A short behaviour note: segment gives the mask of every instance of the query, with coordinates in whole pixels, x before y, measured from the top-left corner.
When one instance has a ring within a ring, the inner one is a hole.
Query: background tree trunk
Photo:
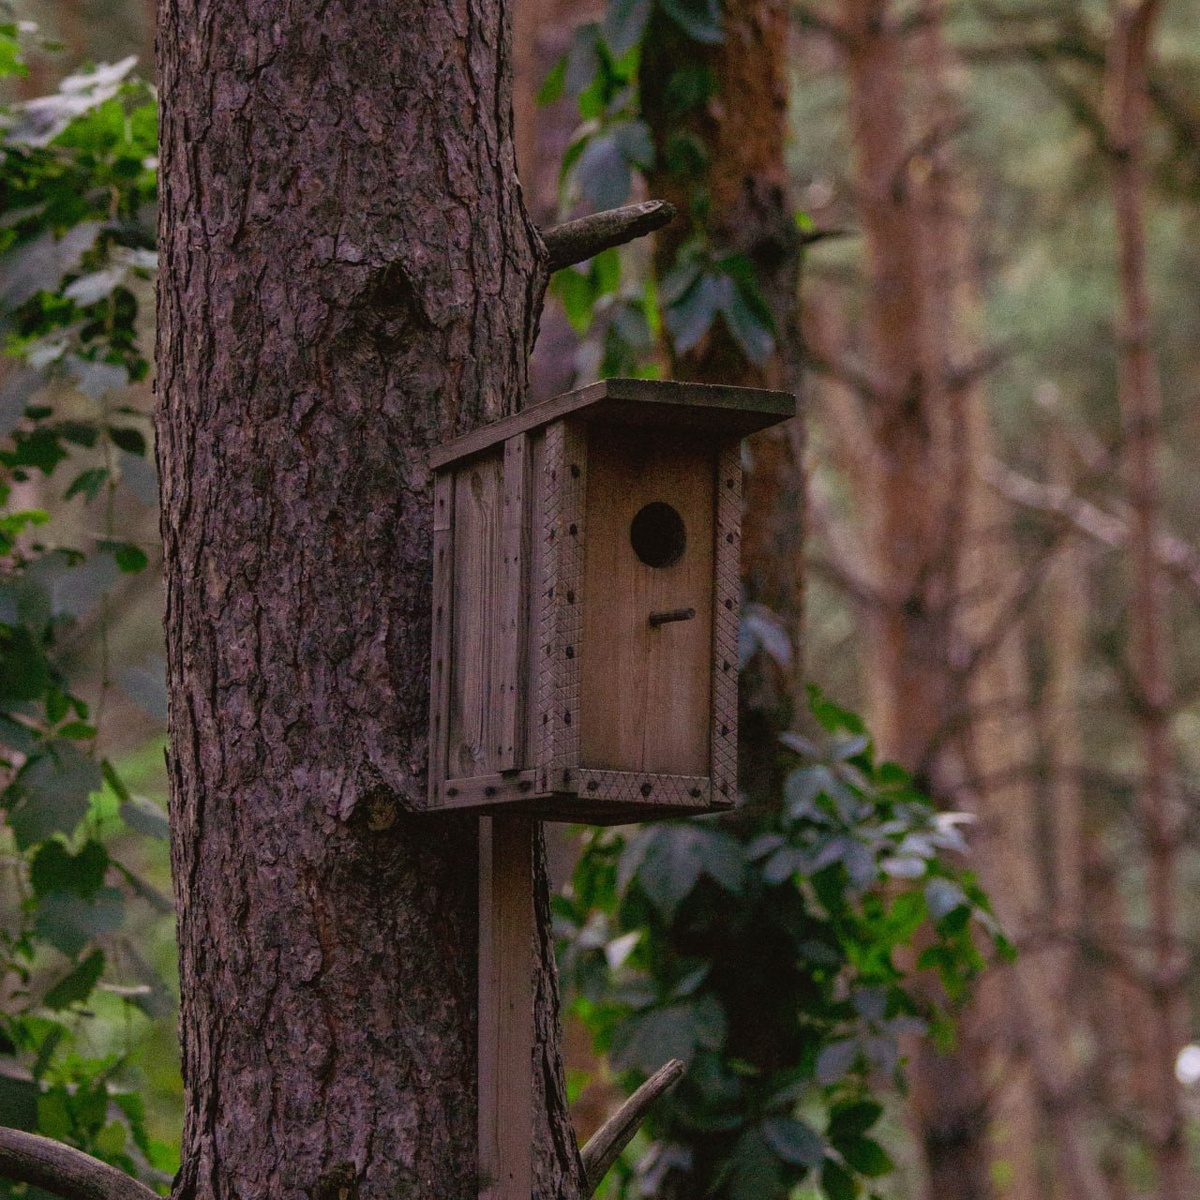
[[[430,0],[333,2],[314,14],[277,0],[163,0],[159,28],[161,98],[160,460],[168,597],[173,853],[179,920],[186,1121],[178,1196],[413,1197],[458,1200],[475,1193],[476,823],[472,817],[416,817],[425,796],[430,550],[430,445],[520,407],[540,299],[539,242],[519,199],[511,137],[509,38],[501,3],[476,0],[466,8]],[[544,893],[540,916],[539,1030],[549,1040],[537,1065],[537,1194],[574,1196],[581,1170],[564,1113]]]
[[[1187,955],[1179,936],[1176,888],[1183,822],[1171,735],[1172,693],[1168,655],[1170,628],[1163,572],[1156,553],[1161,524],[1160,473],[1162,397],[1153,351],[1146,254],[1148,59],[1161,5],[1157,0],[1119,0],[1108,57],[1108,132],[1111,145],[1118,256],[1118,394],[1123,430],[1123,455],[1130,508],[1130,658],[1135,693],[1132,700],[1141,736],[1143,762],[1138,804],[1146,848],[1151,957],[1147,995],[1152,1045],[1150,1069],[1153,1086],[1149,1114],[1149,1137],[1161,1200],[1181,1200],[1194,1194],[1183,1110],[1174,1071],[1176,1057],[1188,1034]]]

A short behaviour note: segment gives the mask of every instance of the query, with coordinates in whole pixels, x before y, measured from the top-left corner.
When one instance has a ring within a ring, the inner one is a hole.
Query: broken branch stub
[[[548,252],[547,273],[551,274],[564,268],[587,260],[607,249],[621,245],[650,233],[664,226],[674,218],[676,209],[665,201],[651,200],[590,215],[554,227],[541,234]]]
[[[581,1152],[590,1196],[594,1192],[622,1151],[638,1130],[655,1102],[678,1081],[686,1069],[682,1060],[672,1059],[641,1085],[588,1142]]]

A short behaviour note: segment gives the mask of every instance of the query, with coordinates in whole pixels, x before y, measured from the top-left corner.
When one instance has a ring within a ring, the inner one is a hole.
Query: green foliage
[[[874,1092],[902,1082],[900,1039],[904,1034],[950,1034],[945,1002],[959,1000],[984,962],[981,943],[1009,952],[973,875],[950,860],[965,849],[955,814],[938,814],[895,764],[877,763],[862,722],[812,689],[813,737],[781,736],[775,795],[724,820],[703,819],[628,829],[590,831],[570,889],[557,905],[563,972],[577,994],[573,1004],[618,1073],[632,1086],[673,1056],[686,1062],[687,1075],[650,1115],[651,1147],[634,1172],[627,1169],[616,1195],[705,1195],[731,1200],[782,1200],[800,1181],[814,1180],[830,1200],[860,1196],[892,1163],[872,1132],[882,1112]],[[922,946],[916,974],[905,966],[905,951]]]
[[[127,987],[118,968],[129,910],[153,891],[115,854],[114,839],[132,829],[162,837],[165,822],[153,823],[97,749],[99,717],[79,694],[63,646],[80,620],[98,613],[104,621],[108,593],[120,577],[147,567],[146,551],[114,533],[114,509],[123,481],[147,452],[148,420],[122,401],[122,389],[146,376],[149,365],[139,340],[138,298],[154,266],[155,114],[151,91],[131,76],[133,59],[65,79],[56,93],[3,111],[0,153],[0,268],[6,281],[0,310],[7,350],[24,364],[8,371],[0,406],[0,859],[5,865],[0,971],[6,1002],[0,1017],[0,1121],[68,1142],[159,1184],[155,1171],[170,1165],[171,1151],[148,1137],[141,1100],[120,1086],[123,1056],[87,1054],[84,1024],[96,1003],[123,992],[125,1005],[151,1009],[164,989],[137,978]],[[81,546],[57,544],[52,514],[69,501],[99,510],[84,525],[101,531]],[[53,478],[63,501],[44,509],[15,506],[16,486]],[[0,74],[23,71],[22,26],[0,23]]]
[[[699,50],[722,41],[720,0],[609,0],[603,21],[584,24],[576,31],[568,53],[548,76],[538,98],[548,104],[567,94],[576,102],[582,122],[565,155],[562,168],[562,204],[566,210],[581,202],[596,211],[617,206],[628,200],[635,176],[652,171],[687,183],[692,199],[689,239],[678,249],[675,263],[656,284],[662,324],[649,320],[647,286],[622,277],[621,258],[613,251],[610,267],[558,273],[552,291],[562,299],[572,325],[581,335],[598,324],[603,343],[599,374],[642,374],[652,358],[660,330],[665,330],[676,355],[695,349],[719,321],[748,361],[761,366],[775,352],[774,324],[750,262],[712,243],[705,221],[706,177],[710,156],[694,118],[713,97],[717,85],[713,70],[701,59],[680,55],[662,89],[669,126],[659,151],[641,108],[640,72],[644,38],[664,35],[652,19],[657,12],[673,35]]]

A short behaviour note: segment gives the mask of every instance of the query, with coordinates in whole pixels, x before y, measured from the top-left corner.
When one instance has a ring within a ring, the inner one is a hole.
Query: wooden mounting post
[[[519,815],[480,818],[478,997],[479,1001],[478,1098],[479,1200],[530,1200],[532,1187],[534,991],[533,820]]]

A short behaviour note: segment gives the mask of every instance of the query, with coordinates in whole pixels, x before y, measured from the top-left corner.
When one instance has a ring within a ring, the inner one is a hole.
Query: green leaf
[[[104,1161],[109,1161],[124,1152],[127,1140],[127,1131],[124,1125],[118,1121],[112,1121],[104,1125],[96,1135],[93,1143],[95,1151]]]
[[[632,177],[629,164],[614,135],[606,133],[589,138],[574,168],[574,176],[579,185],[583,197],[595,210],[607,210],[621,205],[629,195]]]
[[[105,782],[119,799],[123,801],[128,801],[132,798],[130,793],[113,766],[110,760],[104,759],[101,763],[102,776]]]
[[[728,1163],[727,1182],[721,1192],[732,1200],[760,1200],[785,1194],[777,1157],[759,1129],[746,1130],[738,1140]]]
[[[581,335],[587,332],[593,320],[595,298],[589,273],[580,270],[576,267],[569,267],[553,274],[550,287],[551,293],[559,298],[572,328]]]
[[[56,724],[65,718],[70,710],[70,701],[68,696],[58,688],[53,688],[46,694],[45,703],[47,720],[52,724]]]
[[[0,1124],[28,1132],[38,1132],[38,1112],[37,1103],[40,1090],[35,1080],[22,1078],[0,1071]]]
[[[676,351],[681,355],[696,346],[711,327],[718,313],[724,305],[732,289],[732,282],[726,277],[706,273],[700,276],[695,283],[677,302],[668,305],[664,314],[664,322],[674,341]]]
[[[56,732],[56,736],[73,740],[90,740],[97,735],[96,727],[82,721],[72,721],[58,728]]]
[[[50,685],[50,668],[40,645],[28,628],[23,625],[0,625],[0,705],[32,701],[45,694]]]
[[[862,734],[867,732],[862,719],[850,711],[840,707],[828,699],[817,685],[809,684],[807,689],[808,693],[810,710],[817,721],[827,732],[835,734],[842,732],[848,732],[854,734]]]
[[[615,141],[623,156],[629,164],[642,170],[647,170],[653,167],[655,159],[653,139],[649,127],[645,122],[639,120],[615,123],[610,129]]]
[[[859,1054],[858,1042],[850,1038],[832,1042],[823,1047],[817,1058],[815,1072],[818,1082],[823,1086],[831,1086],[841,1080],[853,1066]]]
[[[825,1154],[824,1140],[810,1125],[799,1119],[788,1117],[766,1119],[762,1125],[763,1136],[770,1147],[781,1159],[794,1165],[815,1169],[822,1164]]]
[[[723,41],[720,0],[658,0],[659,7],[692,39],[703,44],[717,44]]]
[[[707,875],[729,893],[740,893],[744,880],[744,859],[741,845],[729,836],[696,824],[658,825],[642,835],[638,841],[636,878],[641,889],[667,920],[671,919],[682,900],[693,890],[702,875]]]
[[[148,564],[148,555],[139,547],[130,543],[114,543],[111,548],[114,558],[120,570],[124,573],[136,574],[145,569]]]
[[[882,1146],[872,1139],[863,1137],[842,1139],[834,1144],[847,1164],[861,1174],[873,1178],[886,1174],[894,1169],[894,1164]]]
[[[36,732],[20,722],[0,714],[0,745],[28,757],[34,753],[39,743]]]
[[[43,998],[43,1004],[53,1011],[59,1011],[77,1003],[81,1003],[87,1000],[103,972],[105,964],[105,956],[99,948],[95,949],[66,976],[47,992]]]
[[[602,28],[602,36],[615,57],[620,58],[641,41],[652,6],[652,0],[609,0]]]
[[[855,1200],[859,1190],[858,1182],[843,1167],[832,1159],[826,1158],[821,1174],[821,1187],[828,1200]]]
[[[615,292],[620,284],[621,270],[619,253],[616,248],[610,248],[594,256],[590,261],[590,270],[595,296],[600,297]]]
[[[59,839],[51,839],[41,845],[35,854],[30,867],[30,879],[35,895],[40,898],[53,893],[67,893],[89,898],[102,887],[109,863],[109,857],[104,845],[90,839],[77,854],[71,854]]]
[[[728,300],[721,309],[727,328],[748,360],[755,365],[764,365],[775,352],[775,341],[771,330],[746,301],[740,290],[735,288]]]
[[[0,798],[0,802],[8,810],[9,820],[18,849],[25,850],[57,833],[71,834],[87,812],[89,794],[101,787],[102,779],[99,767],[81,754],[72,742],[56,740],[47,744],[43,752],[25,764],[14,781]]]
[[[882,1105],[872,1100],[857,1100],[836,1105],[832,1108],[828,1132],[828,1136],[831,1141],[862,1136],[876,1123],[883,1113]]]
[[[600,71],[600,55],[597,47],[598,23],[589,22],[577,27],[568,51],[564,73],[564,87],[567,94],[573,98],[578,98]]]
[[[37,1129],[43,1135],[59,1141],[69,1141],[74,1124],[69,1107],[68,1095],[64,1087],[58,1086],[39,1096],[38,1105]]]
[[[628,1016],[614,1031],[611,1048],[612,1062],[620,1069],[635,1069],[647,1075],[651,1074],[671,1058],[677,1058],[688,1065],[692,1060],[697,1046],[691,1005],[678,1005],[668,1008],[651,1010],[643,1014]]]
[[[90,901],[69,893],[53,893],[39,900],[35,927],[38,935],[71,957],[77,956],[95,936],[116,931],[124,917],[123,897],[115,888],[107,887],[99,890]]]
[[[147,837],[164,840],[169,837],[169,822],[166,815],[153,801],[141,796],[132,796],[122,802],[119,810],[122,821],[131,829]]]
[[[934,878],[929,881],[925,888],[925,898],[931,918],[935,921],[939,921],[961,906],[965,906],[969,903],[963,889],[956,883],[946,878]]]
[[[64,495],[65,500],[81,494],[89,501],[94,500],[110,475],[107,469],[101,467],[88,469],[77,475],[68,488]]]
[[[544,107],[553,104],[563,95],[567,66],[567,58],[564,54],[554,65],[548,73],[537,93],[536,100],[537,105]]]
[[[112,442],[120,449],[128,453],[143,457],[146,450],[146,441],[144,436],[139,430],[129,427],[114,427],[110,426],[107,431]]]

